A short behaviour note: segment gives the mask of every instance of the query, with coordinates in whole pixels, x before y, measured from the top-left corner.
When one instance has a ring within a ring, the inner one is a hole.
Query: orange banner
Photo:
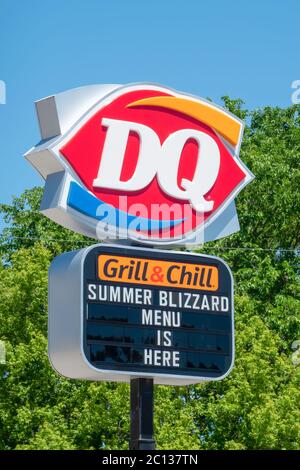
[[[102,254],[98,256],[98,273],[99,279],[112,282],[136,284],[200,290],[217,291],[219,283],[218,271],[217,267],[209,265],[205,265],[183,262],[166,261],[132,257],[107,255]]]

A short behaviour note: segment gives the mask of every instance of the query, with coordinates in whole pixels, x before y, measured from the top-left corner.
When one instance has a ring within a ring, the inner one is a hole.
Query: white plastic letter
[[[161,147],[159,139],[157,135],[152,129],[147,126],[137,123],[113,119],[103,118],[102,125],[107,127],[107,131],[101,160],[98,171],[97,177],[93,182],[92,186],[118,190],[134,191],[142,189],[150,183],[155,176],[160,155]],[[120,179],[128,138],[130,132],[134,132],[138,135],[140,142],[139,155],[135,171],[131,178],[127,181],[121,181]]]
[[[213,209],[214,201],[208,201],[204,199],[204,195],[210,190],[215,182],[218,175],[220,163],[220,154],[218,146],[212,137],[200,131],[189,129],[184,129],[173,133],[164,142],[162,148],[162,157],[160,160],[158,175],[160,186],[170,195],[178,199],[188,199],[196,211],[202,212],[206,212]],[[181,184],[184,190],[179,187],[177,183],[178,171],[179,163],[183,148],[187,141],[193,139],[198,143],[198,158],[195,173],[192,181],[185,179],[182,180]]]

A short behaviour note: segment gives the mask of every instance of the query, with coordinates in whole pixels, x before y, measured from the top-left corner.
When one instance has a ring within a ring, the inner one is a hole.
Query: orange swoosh
[[[138,100],[128,104],[127,107],[131,108],[134,107],[141,107],[145,106],[158,107],[166,109],[170,109],[181,113],[198,120],[205,124],[210,126],[223,136],[227,141],[235,147],[239,142],[242,125],[238,120],[219,109],[213,107],[207,103],[201,103],[184,98],[160,96],[161,97],[152,97]]]

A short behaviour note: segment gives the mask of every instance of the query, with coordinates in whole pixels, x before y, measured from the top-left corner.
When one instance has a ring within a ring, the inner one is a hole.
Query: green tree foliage
[[[155,404],[155,428],[158,447],[162,449],[300,449],[300,367],[291,360],[293,342],[300,339],[299,241],[300,233],[300,126],[299,107],[294,106],[287,109],[267,108],[250,113],[244,110],[241,101],[224,97],[225,105],[248,122],[240,156],[256,176],[256,180],[239,195],[237,204],[241,227],[239,233],[220,241],[208,244],[200,251],[222,256],[232,268],[235,279],[236,357],[233,372],[224,381],[186,387],[156,387]],[[14,199],[12,204],[0,207],[7,226],[1,235],[0,298],[0,338],[6,345],[6,364],[0,364],[0,449],[127,449],[129,433],[129,388],[127,384],[97,383],[63,379],[51,369],[47,355],[47,271],[52,258],[63,251],[80,248],[93,242],[53,223],[38,212],[42,192],[41,188],[35,188]]]

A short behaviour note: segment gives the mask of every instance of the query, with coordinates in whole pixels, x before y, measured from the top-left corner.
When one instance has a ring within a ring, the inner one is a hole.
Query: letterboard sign
[[[102,244],[78,251],[64,254],[55,259],[50,269],[49,320],[49,355],[54,368],[64,376],[96,380],[130,381],[132,377],[154,377],[155,383],[181,385],[225,378],[233,365],[234,349],[233,306],[233,285],[231,272],[226,264],[219,258],[194,254],[146,249]]]

